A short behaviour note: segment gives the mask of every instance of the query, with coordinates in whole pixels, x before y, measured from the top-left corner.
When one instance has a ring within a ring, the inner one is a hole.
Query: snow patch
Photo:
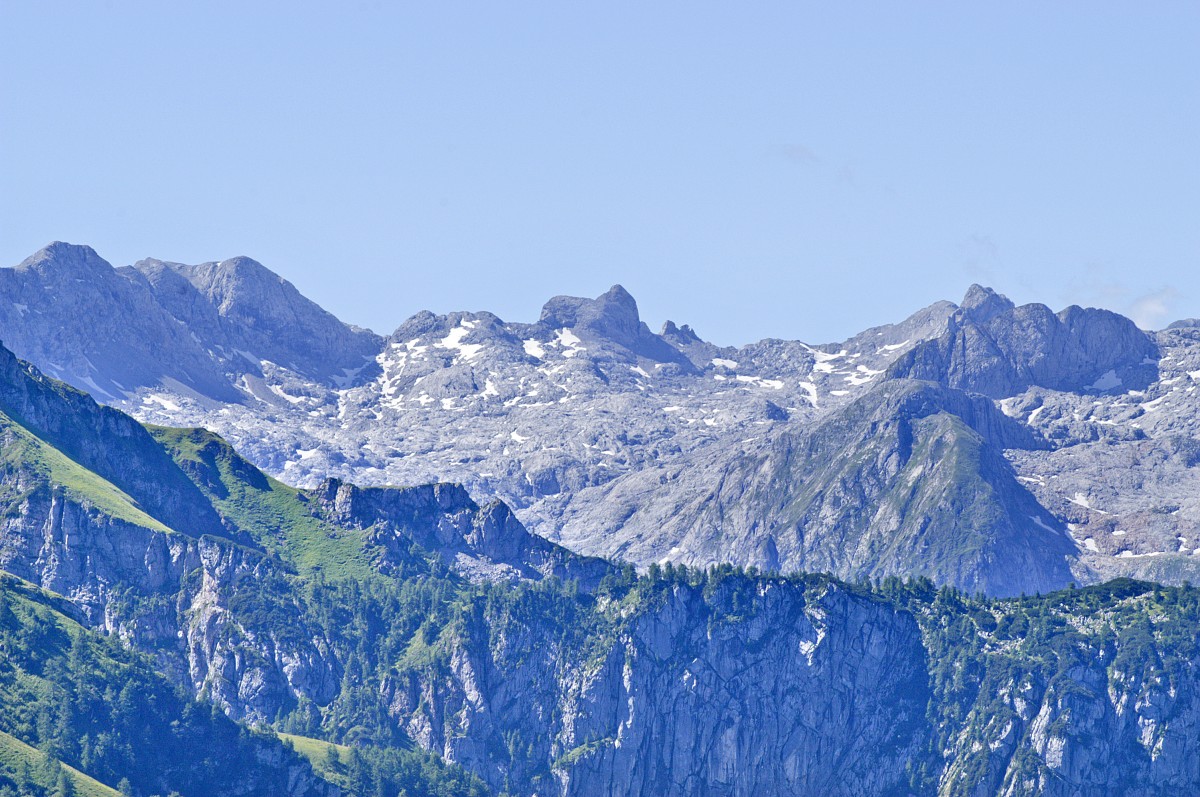
[[[453,328],[448,335],[436,344],[440,348],[458,350],[462,358],[469,361],[479,354],[485,346],[481,344],[467,344],[462,342],[474,326],[473,322],[464,322],[464,324]],[[473,327],[464,326],[469,323]]]
[[[833,355],[816,349],[805,344],[801,343],[801,345],[812,354],[816,362],[822,363],[847,356],[847,351],[843,349]]]
[[[737,362],[729,359],[719,358],[714,358],[711,362],[713,366],[726,368],[732,370],[736,369],[738,366]]]
[[[1073,496],[1067,499],[1071,503],[1103,515],[1109,515],[1110,513],[1092,506],[1086,494],[1077,491]]]
[[[1051,533],[1057,534],[1058,531],[1045,523],[1040,517],[1034,516],[1030,516],[1030,520],[1042,529]]]
[[[555,340],[551,343],[564,349],[563,354],[564,357],[572,357],[577,356],[578,352],[586,350],[581,344],[581,339],[570,329],[563,328],[556,331],[555,336]]]
[[[280,387],[271,383],[268,387],[276,395],[294,405],[299,404],[304,402],[304,398],[291,395],[287,393]]]
[[[155,394],[151,394],[143,399],[143,403],[147,405],[157,403],[169,411],[176,412],[181,410],[180,405],[172,401],[161,395]]]
[[[344,389],[349,387],[360,374],[366,366],[366,361],[364,364],[356,368],[343,368],[343,372],[342,376],[335,376],[332,379],[336,387]],[[368,362],[370,358],[366,358]]]
[[[541,343],[535,339],[528,339],[523,341],[523,349],[527,355],[540,359],[544,359],[545,355],[545,351]]]
[[[800,382],[799,386],[806,391],[807,395],[806,397],[815,409],[818,405],[818,394],[816,386],[810,382]]]
[[[1163,396],[1140,405],[1145,412],[1151,412],[1157,410],[1166,399],[1168,396]]]
[[[1121,378],[1117,376],[1115,370],[1109,370],[1095,381],[1090,387],[1091,389],[1103,391],[1111,390],[1123,384]]]

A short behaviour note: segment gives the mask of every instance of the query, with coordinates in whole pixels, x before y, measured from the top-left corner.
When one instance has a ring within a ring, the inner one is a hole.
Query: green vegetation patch
[[[367,580],[378,576],[365,554],[361,535],[355,531],[340,528],[315,517],[308,509],[302,492],[264,474],[243,458],[221,437],[206,430],[148,426],[150,433],[166,447],[173,458],[213,503],[223,518],[292,565],[301,575],[322,580]]]
[[[0,730],[0,786],[8,785],[18,793],[35,792],[39,787],[44,793],[53,794],[72,793],[78,797],[120,797],[120,792]]]
[[[0,466],[26,468],[39,474],[51,484],[62,488],[71,496],[82,503],[86,503],[113,517],[142,527],[161,532],[172,531],[142,510],[136,501],[109,481],[87,469],[0,412],[0,434],[7,438],[0,450]]]
[[[447,764],[431,753],[406,748],[352,747],[282,732],[279,738],[309,760],[316,772],[351,795],[367,797],[398,794],[407,797],[485,797],[491,793],[479,779],[459,767]]]

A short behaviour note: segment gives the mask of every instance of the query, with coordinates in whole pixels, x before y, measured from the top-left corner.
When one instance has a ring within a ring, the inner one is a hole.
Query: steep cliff
[[[931,658],[934,695],[929,711],[939,731],[921,778],[913,782],[925,793],[945,795],[1133,795],[1140,796],[1194,793],[1200,786],[1200,747],[1196,742],[1200,711],[1200,592],[1191,588],[1166,588],[1142,582],[1118,580],[1103,585],[1013,601],[971,601],[947,591],[911,590],[896,597],[920,618]]]

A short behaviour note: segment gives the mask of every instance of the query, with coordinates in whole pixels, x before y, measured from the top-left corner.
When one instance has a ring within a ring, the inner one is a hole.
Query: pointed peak
[[[700,338],[688,324],[677,326],[674,321],[668,320],[665,323],[660,334],[673,342],[683,344],[702,342]]]
[[[997,316],[1014,308],[1014,303],[1006,297],[990,288],[976,284],[972,284],[967,291],[960,306],[971,318],[978,322],[986,322]]]
[[[1004,298],[993,289],[976,283],[969,286],[965,294],[960,306],[964,308],[970,309],[991,301],[997,298]]]
[[[556,296],[549,300],[542,309],[540,324],[559,328],[572,328],[579,327],[592,328],[603,334],[615,326],[636,333],[640,318],[636,301],[621,285],[614,285],[605,293],[594,299],[569,296]]]
[[[597,301],[610,302],[621,304],[631,304],[636,308],[636,301],[632,295],[620,284],[614,284],[606,293],[597,298]]]

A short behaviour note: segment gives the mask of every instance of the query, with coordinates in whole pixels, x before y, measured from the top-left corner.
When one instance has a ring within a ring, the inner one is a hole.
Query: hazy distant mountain
[[[120,402],[142,389],[160,389],[199,399],[237,403],[267,389],[261,380],[279,366],[322,385],[345,386],[370,364],[381,343],[377,335],[345,325],[303,297],[289,283],[248,258],[191,266],[148,260],[116,270],[89,247],[54,242],[12,269],[0,269],[0,327],[5,345],[53,375],[110,402]]]

